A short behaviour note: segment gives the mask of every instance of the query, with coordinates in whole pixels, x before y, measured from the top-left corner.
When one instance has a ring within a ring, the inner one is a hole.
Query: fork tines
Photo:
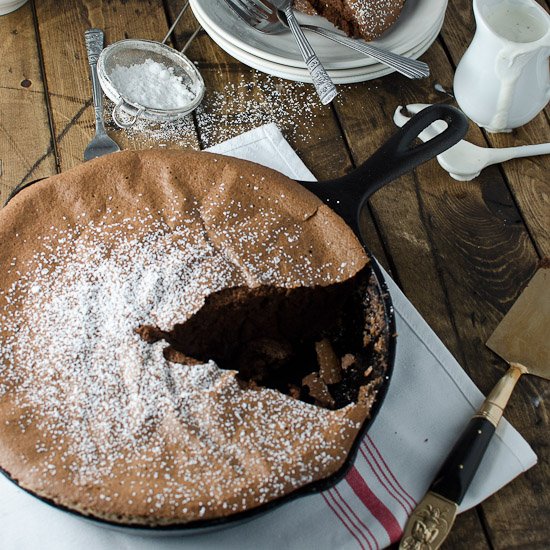
[[[270,31],[280,32],[282,26],[276,13],[269,7],[259,0],[225,0],[226,4],[246,23],[259,31],[268,33]]]

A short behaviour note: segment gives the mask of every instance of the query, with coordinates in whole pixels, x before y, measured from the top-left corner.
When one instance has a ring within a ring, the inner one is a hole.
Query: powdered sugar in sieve
[[[205,87],[202,77],[194,64],[183,54],[201,27],[196,30],[180,52],[164,44],[187,7],[186,3],[162,43],[154,41],[129,39],[116,42],[103,50],[98,61],[98,74],[101,86],[105,93],[115,104],[112,115],[114,121],[119,127],[127,128],[133,125],[140,117],[158,121],[172,121],[185,116],[194,110],[200,103],[204,95]],[[121,111],[131,115],[131,119],[128,123],[120,118]]]

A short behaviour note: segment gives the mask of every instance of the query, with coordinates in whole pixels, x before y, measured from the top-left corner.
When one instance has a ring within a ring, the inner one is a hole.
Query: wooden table
[[[550,186],[547,157],[535,157],[488,168],[474,181],[461,183],[450,178],[434,160],[378,192],[371,201],[366,227],[370,247],[483,392],[487,392],[506,368],[483,344],[534,272],[541,257],[550,256]],[[19,10],[0,19],[0,201],[19,183],[47,176],[81,163],[83,151],[93,132],[94,120],[83,33],[88,27],[104,28],[108,44],[127,37],[162,39],[184,0],[151,1],[145,0],[77,1],[32,0]],[[451,90],[454,69],[470,41],[475,27],[469,0],[456,0],[450,4],[441,36],[423,57],[431,66],[432,78],[413,82],[397,74],[362,84],[340,87],[340,99],[328,108],[309,100],[312,112],[271,113],[303,160],[320,180],[343,174],[369,156],[394,130],[391,117],[397,104],[452,101],[434,89],[436,82]],[[446,548],[546,548],[550,546],[549,384],[533,379],[521,381],[506,415],[539,455],[539,464],[475,509],[459,516]],[[188,50],[189,58],[196,60],[208,87],[202,115],[191,118],[184,135],[163,141],[163,146],[200,148],[250,129],[258,120],[239,112],[244,104],[267,110],[266,95],[276,87],[282,104],[310,95],[310,87],[293,85],[251,70],[224,53],[203,31]],[[472,124],[467,138],[478,145],[500,147],[549,141],[548,110],[527,125],[509,134],[489,135]],[[146,148],[160,145],[157,139],[137,134],[132,136],[111,126],[111,134],[123,148]],[[198,24],[189,12],[177,29],[173,45],[181,46]],[[219,124],[206,115],[216,110]]]

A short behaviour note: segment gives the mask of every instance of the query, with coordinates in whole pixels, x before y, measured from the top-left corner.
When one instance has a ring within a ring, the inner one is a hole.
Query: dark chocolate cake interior
[[[285,288],[267,285],[251,288],[244,286],[223,289],[208,296],[200,310],[184,323],[175,325],[171,331],[164,331],[152,326],[140,326],[137,331],[143,339],[151,343],[163,339],[170,345],[164,351],[166,358],[173,362],[195,364],[213,360],[222,368],[238,371],[238,380],[246,387],[262,386],[272,388],[307,402],[333,409],[340,408],[358,400],[359,389],[378,374],[373,369],[373,344],[367,330],[367,316],[369,309],[368,287],[371,270],[367,265],[353,277],[343,282],[324,286]]]

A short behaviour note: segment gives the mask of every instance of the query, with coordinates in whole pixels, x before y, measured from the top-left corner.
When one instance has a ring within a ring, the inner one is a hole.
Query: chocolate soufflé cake
[[[191,524],[254,509],[338,471],[368,415],[384,376],[383,308],[369,293],[371,272],[367,255],[353,233],[335,213],[294,181],[259,165],[206,152],[142,151],[111,154],[33,185],[17,194],[0,213],[0,469],[25,489],[53,503],[91,517],[127,525],[160,526]]]
[[[345,32],[348,36],[362,38],[367,41],[374,40],[380,36],[396,22],[403,8],[404,0],[294,0],[294,8],[308,15],[320,15]]]

